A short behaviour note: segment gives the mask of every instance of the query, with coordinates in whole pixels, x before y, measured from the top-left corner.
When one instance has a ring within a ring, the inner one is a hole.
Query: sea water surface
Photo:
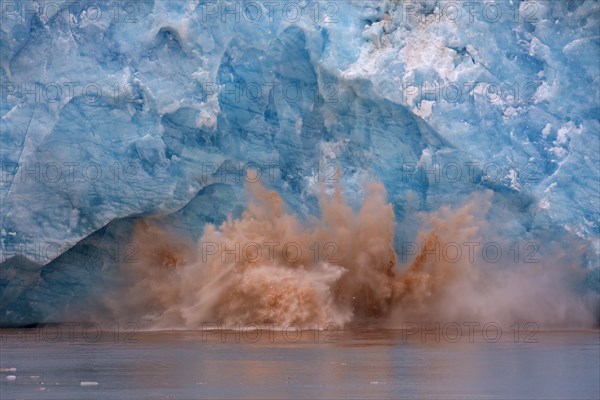
[[[584,331],[556,331],[520,332],[517,337],[514,331],[504,330],[501,336],[491,329],[485,337],[478,330],[465,331],[459,336],[443,330],[430,329],[425,331],[376,329],[278,332],[270,330],[237,332],[221,330],[140,332],[121,328],[79,330],[79,326],[70,330],[54,327],[2,331],[0,399],[180,399],[203,398],[353,398],[370,399],[395,398],[447,399],[598,399],[600,395],[600,332],[596,330]]]

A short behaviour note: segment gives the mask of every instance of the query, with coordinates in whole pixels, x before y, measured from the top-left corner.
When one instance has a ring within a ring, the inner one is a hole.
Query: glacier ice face
[[[135,2],[2,2],[0,77],[2,84],[0,134],[2,173],[0,185],[2,262],[19,253],[44,267],[39,271],[27,264],[39,278],[9,292],[2,318],[20,323],[47,320],[73,299],[84,298],[107,283],[115,257],[101,256],[90,267],[88,255],[114,252],[114,242],[127,243],[133,221],[158,216],[167,225],[198,238],[205,223],[218,223],[244,209],[242,186],[246,167],[259,167],[263,181],[303,217],[316,213],[319,183],[339,176],[350,198],[360,197],[364,180],[383,181],[399,222],[395,241],[412,240],[419,227],[413,211],[429,211],[446,204],[457,204],[473,192],[487,187],[495,192],[491,219],[512,239],[522,238],[532,231],[554,237],[574,237],[588,242],[588,263],[593,266],[598,258],[600,157],[599,86],[599,6],[597,2],[505,1],[492,9],[484,3],[456,8],[453,1],[354,1],[345,3],[302,0],[275,5],[268,2],[145,1]]]
[[[598,100],[598,62],[598,4],[590,1],[577,3],[524,1],[499,3],[493,7],[477,2],[459,12],[453,2],[428,2],[429,6],[397,7],[393,15],[390,32],[381,39],[387,46],[363,47],[361,55],[355,64],[344,72],[346,77],[370,79],[379,96],[407,106],[416,114],[421,116],[444,137],[482,164],[515,166],[516,180],[508,167],[506,175],[497,177],[503,184],[516,190],[532,192],[540,200],[541,218],[550,217],[553,222],[582,236],[598,236]],[[430,16],[420,16],[418,24],[411,18],[417,11],[430,12]],[[571,182],[573,176],[581,182]]]

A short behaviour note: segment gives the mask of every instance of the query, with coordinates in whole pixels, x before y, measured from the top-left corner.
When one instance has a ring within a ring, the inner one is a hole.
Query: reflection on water
[[[86,338],[65,333],[59,337],[53,327],[53,332],[2,330],[0,398],[42,398],[46,399],[117,398],[139,399],[162,398],[433,398],[438,399],[575,398],[596,399],[600,397],[600,339],[598,331],[564,331],[538,332],[529,344],[521,335],[515,340],[514,332],[505,333],[496,341],[476,335],[462,335],[456,342],[433,331],[422,334],[398,330],[362,330],[331,332],[302,331],[299,337],[296,332],[279,332],[185,331],[137,332],[129,335],[113,331],[89,332]],[[86,386],[80,382],[98,382]]]

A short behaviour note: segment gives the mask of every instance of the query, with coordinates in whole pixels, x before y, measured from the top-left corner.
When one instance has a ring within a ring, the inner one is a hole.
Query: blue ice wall
[[[411,240],[419,228],[414,212],[459,204],[474,192],[489,189],[495,191],[490,219],[507,238],[521,239],[533,235],[586,244],[585,267],[596,267],[599,249],[600,131],[599,109],[600,7],[597,1],[510,1],[453,8],[456,2],[436,1],[405,2],[389,1],[245,3],[237,1],[39,2],[2,0],[0,34],[1,126],[1,262],[22,255],[1,267],[13,276],[22,264],[23,278],[5,278],[1,313],[7,322],[26,323],[48,320],[66,305],[79,301],[109,281],[115,257],[89,257],[116,243],[130,240],[132,220],[158,216],[164,224],[197,237],[206,223],[219,223],[229,215],[238,215],[245,205],[242,189],[246,167],[258,168],[266,185],[279,192],[293,210],[303,217],[316,214],[319,185],[339,179],[348,199],[358,205],[366,180],[383,181],[399,222],[395,240]]]

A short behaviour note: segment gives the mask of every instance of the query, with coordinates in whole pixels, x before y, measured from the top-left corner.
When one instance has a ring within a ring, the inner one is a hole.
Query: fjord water
[[[522,332],[518,337],[508,329],[495,341],[496,334],[490,331],[486,338],[476,329],[471,336],[465,332],[454,342],[456,335],[433,330],[416,333],[412,331],[383,329],[335,331],[303,331],[299,337],[291,331],[287,336],[280,332],[267,331],[238,333],[231,331],[179,331],[137,332],[132,335],[115,336],[113,332],[103,331],[98,341],[93,330],[87,339],[73,335],[51,343],[47,338],[56,338],[55,329],[38,336],[47,339],[36,341],[36,332],[2,330],[0,398],[5,399],[23,398],[50,399],[103,399],[107,398],[138,399],[245,398],[355,398],[370,399],[393,398],[449,399],[597,399],[600,395],[600,338],[598,330],[578,331],[540,331],[532,335]],[[8,375],[14,375],[17,379],[7,380]]]

